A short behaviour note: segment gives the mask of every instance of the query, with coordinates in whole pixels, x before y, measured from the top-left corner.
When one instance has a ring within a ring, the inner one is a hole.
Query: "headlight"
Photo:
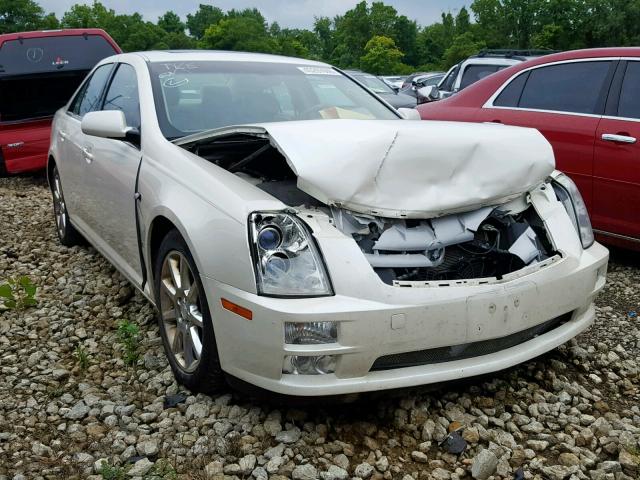
[[[586,205],[578,189],[573,181],[566,175],[562,173],[553,177],[552,185],[558,199],[564,206],[571,219],[585,249],[591,246],[594,242],[594,236]]]
[[[257,288],[260,294],[268,296],[324,296],[333,294],[327,273],[318,249],[305,224],[292,214],[277,212],[255,212],[250,215],[250,240],[255,264]]]

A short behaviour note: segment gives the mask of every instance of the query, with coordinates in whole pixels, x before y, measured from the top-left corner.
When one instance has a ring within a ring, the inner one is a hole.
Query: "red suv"
[[[570,175],[578,186],[587,204],[595,231],[602,242],[640,250],[640,48],[609,48],[573,51],[550,55],[519,64],[489,76],[448,99],[418,106],[422,119],[501,123],[537,128],[553,146],[558,168]]]
[[[45,168],[48,149],[51,120],[56,110],[64,106],[86,75],[99,60],[122,51],[107,33],[99,29],[70,29],[66,30],[15,33],[0,35],[0,174],[17,173]]]

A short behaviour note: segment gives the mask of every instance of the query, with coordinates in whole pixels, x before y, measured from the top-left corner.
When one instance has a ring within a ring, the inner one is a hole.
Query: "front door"
[[[95,137],[83,134],[83,154],[86,165],[84,177],[88,193],[85,197],[88,227],[94,234],[94,244],[136,284],[140,285],[142,281],[142,271],[138,246],[135,197],[137,175],[142,155],[139,146],[128,141]],[[119,110],[124,112],[128,127],[140,130],[140,115],[137,77],[133,66],[120,62],[104,97],[102,110]]]
[[[592,214],[595,226],[601,231],[640,239],[640,61],[628,61],[621,82],[614,82],[613,100],[615,105],[607,105],[607,114],[599,123],[596,135],[594,165],[594,207]]]

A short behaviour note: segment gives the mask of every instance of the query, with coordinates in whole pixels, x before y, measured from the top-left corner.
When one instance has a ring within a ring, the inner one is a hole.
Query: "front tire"
[[[212,321],[200,276],[192,256],[184,240],[177,230],[173,230],[164,237],[157,254],[154,269],[154,276],[159,328],[166,355],[177,381],[193,391],[207,393],[214,393],[226,388],[225,377],[220,365]]]
[[[65,201],[57,166],[53,165],[51,172],[51,186],[56,227],[57,234],[61,244],[67,247],[71,247],[82,243],[83,237],[70,222],[69,216]]]

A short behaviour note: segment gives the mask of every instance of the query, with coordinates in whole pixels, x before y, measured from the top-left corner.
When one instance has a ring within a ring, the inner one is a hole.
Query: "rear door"
[[[605,115],[600,121],[596,133],[595,146],[593,187],[594,191],[594,207],[592,211],[593,221],[599,231],[640,239],[640,60],[622,61],[613,84]]]
[[[539,130],[553,146],[557,168],[569,174],[578,186],[590,211],[593,212],[593,165],[595,133],[602,114],[617,60],[598,60],[573,61],[535,67],[520,73],[495,94],[480,111],[479,121],[494,122],[535,128]]]

